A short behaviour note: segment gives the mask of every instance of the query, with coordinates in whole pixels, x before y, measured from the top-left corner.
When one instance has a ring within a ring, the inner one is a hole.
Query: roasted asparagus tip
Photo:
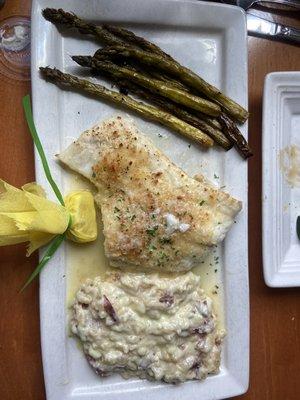
[[[64,74],[59,70],[55,68],[45,67],[39,67],[40,71],[43,76],[44,77],[48,80],[54,82],[58,80],[63,80]]]
[[[124,45],[124,42],[116,37],[105,29],[100,25],[98,26],[92,23],[83,20],[77,17],[75,14],[67,12],[61,9],[46,8],[42,12],[43,16],[49,21],[55,24],[60,24],[65,26],[69,28],[75,28],[82,34],[93,35],[96,39],[105,44],[114,45]]]
[[[71,56],[72,60],[76,62],[78,64],[85,67],[90,67],[92,63],[92,57],[90,56]]]
[[[101,58],[109,56],[114,57],[118,57],[119,54],[121,57],[125,55],[129,57],[129,54],[126,53],[125,48],[126,47],[116,46],[118,47],[112,46],[106,46],[106,47],[98,49],[94,54],[94,58]]]
[[[42,12],[42,14],[46,20],[47,20],[53,23],[66,24],[70,23],[70,20],[73,20],[74,16],[73,14],[66,12],[65,11],[61,9],[49,8],[45,8]]]
[[[253,154],[246,140],[234,122],[224,113],[223,112],[219,118],[219,120],[223,128],[224,133],[232,142],[243,157],[246,159],[252,156]]]

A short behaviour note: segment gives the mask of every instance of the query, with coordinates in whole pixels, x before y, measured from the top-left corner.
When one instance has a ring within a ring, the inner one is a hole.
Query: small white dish
[[[297,218],[300,213],[300,72],[278,72],[268,74],[265,80],[263,110],[263,221],[263,258],[264,278],[267,285],[271,287],[285,287],[300,286],[300,243],[296,231],[296,224]]]

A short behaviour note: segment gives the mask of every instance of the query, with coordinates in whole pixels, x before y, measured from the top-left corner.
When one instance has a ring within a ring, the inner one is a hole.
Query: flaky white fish
[[[88,178],[99,190],[95,200],[101,209],[105,239],[105,252],[112,266],[134,266],[144,270],[153,269],[164,271],[187,271],[202,261],[213,247],[223,240],[242,204],[227,193],[216,188],[201,176],[196,179],[190,177],[163,154],[147,137],[140,133],[131,120],[119,116],[101,123],[82,133],[80,137],[59,155],[59,159],[73,170]]]

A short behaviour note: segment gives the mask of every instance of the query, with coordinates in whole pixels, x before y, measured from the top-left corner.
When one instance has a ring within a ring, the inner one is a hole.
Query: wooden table
[[[249,100],[251,117],[249,122],[250,142],[255,155],[249,162],[249,260],[251,319],[251,362],[250,387],[247,394],[238,398],[249,400],[300,400],[300,381],[299,377],[300,365],[300,289],[270,289],[264,283],[262,271],[261,198],[261,128],[263,83],[266,74],[272,71],[300,70],[300,47],[277,43],[261,39],[249,38]],[[45,399],[40,347],[38,291],[38,281],[34,282],[24,293],[19,294],[18,291],[36,264],[37,256],[26,259],[23,245],[1,248],[0,255],[0,302],[1,306],[0,329],[0,400],[40,400]],[[17,186],[34,180],[33,146],[24,121],[21,105],[21,97],[30,91],[30,82],[11,81],[0,74],[0,96],[1,100],[0,115],[0,174],[1,178]],[[29,15],[30,0],[10,0],[0,12],[0,20],[14,14]],[[289,19],[281,16],[280,19],[300,27],[299,19]]]

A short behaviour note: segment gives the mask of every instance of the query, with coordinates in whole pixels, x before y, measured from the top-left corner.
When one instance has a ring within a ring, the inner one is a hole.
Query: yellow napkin
[[[96,215],[93,196],[89,191],[85,190],[73,192],[65,198],[65,206],[53,202],[47,199],[43,188],[35,183],[30,183],[25,185],[20,189],[16,188],[0,179],[0,246],[2,246],[24,242],[30,242],[27,253],[28,257],[33,251],[49,242],[57,235],[62,234],[67,231],[67,237],[73,241],[82,243],[96,240],[97,234]]]

